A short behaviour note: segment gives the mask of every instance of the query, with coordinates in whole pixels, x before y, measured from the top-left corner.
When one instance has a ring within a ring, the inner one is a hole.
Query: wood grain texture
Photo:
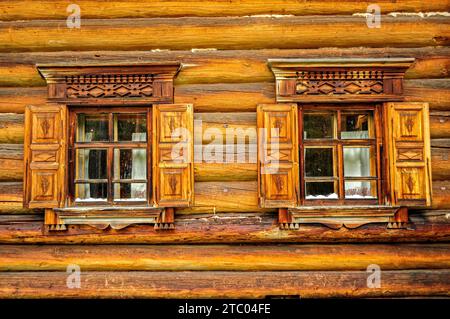
[[[194,112],[255,112],[257,104],[270,103],[274,103],[275,99],[275,88],[274,83],[269,83],[261,82],[259,83],[237,83],[199,84],[179,85],[175,87],[175,103],[190,103],[194,105]],[[405,97],[407,101],[416,102],[428,102],[432,111],[450,111],[450,80],[446,79],[429,79],[425,80],[405,80]],[[0,88],[0,113],[23,113],[26,105],[44,103],[46,96],[46,89],[42,87],[30,88],[9,88]]]
[[[83,27],[78,29],[66,28],[66,20],[28,21],[0,22],[0,52],[58,51],[69,50],[81,51],[92,50],[141,50],[164,49],[179,50],[197,48],[235,49],[292,48],[347,47],[365,46],[370,47],[403,47],[444,46],[449,44],[450,30],[447,17],[382,17],[383,28],[367,28],[366,17],[352,16],[316,16],[306,17],[284,16],[280,18],[266,17],[164,18],[146,19],[83,20]],[[283,40],[279,41],[282,34]]]
[[[212,1],[198,0],[185,0],[169,1],[165,0],[149,1],[140,0],[131,2],[123,0],[108,1],[99,5],[97,1],[87,0],[81,0],[76,3],[82,8],[82,17],[87,19],[96,18],[132,18],[197,16],[235,16],[268,14],[299,15],[348,14],[366,11],[370,1],[354,1],[350,0],[338,1],[332,1],[316,0],[304,2],[300,2],[293,0],[279,0],[267,2],[255,0],[216,0]],[[66,1],[39,1],[39,3],[11,0],[0,2],[0,12],[2,12],[2,20],[57,19],[67,19],[66,9],[68,5]],[[416,0],[404,0],[396,1],[380,0],[378,2],[384,13],[393,12],[414,12],[445,11],[449,8],[444,1],[434,0],[425,2]]]
[[[62,63],[75,64],[81,61],[88,63],[126,63],[138,61],[180,61],[183,65],[182,71],[178,74],[175,80],[175,85],[186,84],[272,82],[274,77],[267,64],[267,60],[271,58],[298,58],[335,57],[368,57],[372,58],[391,57],[413,57],[417,59],[404,76],[409,79],[432,78],[442,78],[450,76],[450,48],[446,47],[403,48],[359,48],[286,49],[240,50],[173,51],[169,50],[157,51],[116,51],[66,52],[46,52],[0,53],[0,86],[44,86],[45,83],[36,70],[35,64]]]
[[[415,213],[411,215],[411,219],[414,223],[414,227],[410,229],[386,229],[386,225],[380,224],[371,224],[362,226],[356,229],[345,229],[335,230],[319,225],[301,225],[300,230],[281,230],[276,220],[274,213],[237,213],[186,215],[176,215],[175,222],[175,229],[168,231],[157,231],[150,225],[134,225],[118,231],[111,229],[101,230],[88,226],[71,225],[66,232],[48,233],[43,231],[43,216],[39,215],[33,220],[31,215],[0,215],[0,244],[195,244],[233,244],[256,243],[260,244],[277,243],[368,243],[445,242],[450,241],[450,220],[446,217],[448,210],[430,210]]]
[[[13,181],[22,180],[23,178],[24,163],[23,162],[23,144],[0,144],[0,181]]]
[[[203,161],[194,163],[194,177],[196,182],[219,181],[256,181],[257,177],[257,172],[256,163],[207,163]],[[23,144],[0,144],[0,182],[6,182],[21,181],[23,177]],[[442,139],[432,139],[431,157],[432,169],[432,176],[433,180],[443,180],[450,179],[450,169],[448,163],[450,156],[450,140],[444,139],[448,146],[444,145]],[[248,148],[246,148],[247,151],[245,155],[248,159]]]
[[[432,184],[431,167],[431,148],[430,141],[429,108],[428,103],[398,102],[394,102],[386,104],[387,112],[387,122],[383,128],[388,135],[388,145],[389,149],[388,153],[391,191],[394,195],[392,201],[393,205],[411,207],[419,206],[417,203],[421,202],[420,206],[426,205],[427,207],[431,206],[431,190]]]
[[[450,269],[450,244],[438,244],[412,244],[386,245],[380,244],[344,245],[268,245],[264,246],[194,245],[157,245],[151,246],[127,245],[119,246],[67,245],[27,247],[20,245],[0,245],[0,271],[66,271],[67,265],[76,263],[84,271],[213,271],[232,270],[236,271],[305,270],[365,270],[369,264],[377,264],[384,270],[431,269]],[[161,254],[162,249],[166,254]]]
[[[387,270],[382,273],[381,289],[367,288],[367,271],[351,271],[339,272],[333,271],[241,272],[234,271],[228,272],[215,271],[203,272],[81,272],[81,289],[69,289],[66,284],[67,276],[66,272],[8,272],[0,273],[0,298],[68,298],[72,297],[83,298],[208,298],[263,298],[269,296],[302,296],[300,298],[319,297],[390,297],[441,296],[449,296],[450,282],[450,270],[413,270],[391,271]]]
[[[450,137],[450,112],[446,112],[444,111],[440,112],[436,111],[437,112],[430,112],[430,134],[431,138],[445,138]]]

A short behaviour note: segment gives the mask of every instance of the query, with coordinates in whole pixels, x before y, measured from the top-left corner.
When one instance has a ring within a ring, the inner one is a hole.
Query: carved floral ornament
[[[404,73],[415,60],[410,58],[390,58],[368,59],[346,58],[331,58],[327,59],[269,59],[269,66],[276,77],[276,94],[277,102],[311,102],[380,101],[391,101],[402,100]]]

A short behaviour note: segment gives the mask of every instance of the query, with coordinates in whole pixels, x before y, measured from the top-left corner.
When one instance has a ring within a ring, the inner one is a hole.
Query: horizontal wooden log
[[[68,264],[76,264],[84,271],[224,271],[256,271],[321,270],[326,271],[335,270],[365,270],[369,264],[377,264],[383,270],[432,269],[450,269],[450,244],[435,244],[369,245],[308,245],[262,246],[190,245],[138,246],[134,245],[116,246],[92,246],[88,245],[76,246],[40,246],[4,245],[0,246],[0,271],[66,271]],[[161,254],[162,249],[165,253]]]
[[[208,144],[212,142],[220,141],[220,144],[257,144],[256,116],[256,112],[233,112],[231,113],[198,113],[194,114],[194,142],[197,144]]]
[[[226,84],[220,84],[186,85],[179,85],[175,87],[175,103],[193,103],[195,112],[255,112],[257,104],[271,103],[275,102],[275,83],[242,83]],[[446,111],[450,110],[450,79],[429,79],[425,80],[405,80],[405,98],[409,101],[418,101],[429,102],[431,111]],[[47,93],[45,88],[38,87],[36,88],[0,88],[0,113],[23,113],[26,105],[45,103]]]
[[[23,179],[23,171],[24,167],[23,158],[23,144],[0,144],[0,181],[17,181]]]
[[[231,212],[258,212],[268,211],[270,210],[258,208],[257,181],[234,181],[224,182],[196,182],[194,185],[194,207],[176,209],[176,214],[208,213]]]
[[[446,79],[442,80],[439,79],[435,80],[413,80],[405,81],[404,95],[406,101],[417,102],[428,102],[431,110],[441,110],[445,111],[450,109],[450,82]]]
[[[441,78],[450,76],[450,48],[424,47],[426,48],[349,48],[294,49],[282,50],[274,49],[256,50],[178,51],[163,50],[159,51],[120,51],[64,52],[0,53],[0,86],[45,86],[45,80],[38,74],[35,64],[58,63],[105,63],[123,63],[141,61],[150,61],[173,60],[180,61],[183,65],[182,70],[175,79],[175,85],[187,84],[274,82],[274,77],[267,64],[267,59],[280,57],[289,58],[345,57],[413,57],[417,59],[404,76],[409,79],[430,78]]]
[[[194,163],[194,168],[195,182],[226,181],[257,181],[257,169],[255,163]]]
[[[164,49],[179,50],[197,48],[234,49],[293,48],[348,47],[365,46],[370,47],[402,47],[445,46],[450,43],[450,32],[447,26],[448,18],[443,16],[425,17],[398,17],[382,16],[383,28],[368,28],[366,18],[362,16],[311,16],[305,17],[285,16],[280,18],[266,17],[165,18],[146,19],[82,20],[83,26],[79,28],[67,28],[65,20],[53,21],[17,21],[0,23],[0,52],[43,51],[54,51],[73,50],[77,51],[96,50],[141,50]]]
[[[432,147],[431,150],[432,177],[433,181],[442,180],[446,180],[450,179],[450,160],[449,162],[450,154],[450,147]]]
[[[442,112],[432,111],[434,112],[430,112],[430,132],[431,138],[446,138],[450,137],[450,112]]]
[[[381,287],[377,289],[368,287],[368,273],[364,271],[318,271],[234,272],[218,271],[202,272],[81,272],[81,289],[70,289],[67,285],[67,272],[0,272],[0,298],[143,298],[263,298],[273,296],[295,296],[303,298],[320,297],[406,297],[429,296],[450,296],[450,270],[415,270],[393,271],[382,271]]]
[[[450,183],[449,179],[444,181],[433,181],[432,184],[432,207],[436,209],[445,209],[450,208]]]
[[[422,212],[411,216],[415,226],[411,229],[386,229],[386,225],[380,224],[371,224],[362,226],[356,229],[345,229],[335,230],[319,225],[301,225],[300,230],[281,230],[276,222],[276,214],[245,213],[240,213],[188,215],[176,215],[175,222],[175,230],[167,231],[157,231],[150,225],[138,225],[130,226],[119,231],[110,229],[101,230],[88,226],[70,226],[67,231],[47,233],[43,231],[43,214],[40,220],[24,222],[23,215],[8,215],[0,219],[0,243],[7,244],[154,244],[214,244],[277,243],[370,243],[429,242],[450,242],[450,220],[446,217],[450,211],[431,211],[431,215],[426,215]]]
[[[0,115],[0,143],[23,143],[24,129],[24,118],[23,114],[5,113]]]
[[[305,2],[299,2],[295,0],[279,0],[267,2],[254,0],[217,0],[213,1],[195,0],[187,0],[167,1],[163,0],[149,1],[140,0],[131,2],[122,0],[108,1],[99,5],[97,1],[87,0],[80,0],[76,2],[81,7],[83,19],[102,18],[138,18],[161,17],[204,16],[237,16],[270,14],[311,15],[334,14],[351,14],[366,11],[370,1],[355,1],[351,0],[335,1],[318,0]],[[1,19],[5,21],[9,20],[58,19],[67,19],[66,11],[68,4],[64,1],[41,1],[37,3],[31,2],[24,5],[23,1],[11,0],[0,2]],[[394,1],[381,0],[377,2],[381,7],[383,13],[396,12],[425,12],[448,11],[445,1],[434,0],[430,1],[407,0]]]
[[[46,102],[47,95],[47,91],[45,87],[39,87],[37,88],[27,88],[22,90],[15,88],[0,88],[0,113],[24,113],[25,107],[26,105],[37,104],[42,104]]]

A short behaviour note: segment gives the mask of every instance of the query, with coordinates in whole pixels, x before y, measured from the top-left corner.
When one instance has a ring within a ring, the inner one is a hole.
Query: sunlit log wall
[[[381,296],[448,295],[450,290],[448,277],[450,226],[448,219],[450,212],[450,31],[449,2],[445,0],[420,1],[416,0],[377,1],[382,13],[380,28],[368,28],[364,14],[371,3],[348,0],[337,1],[255,0],[116,1],[100,2],[86,0],[74,2],[81,7],[81,28],[66,28],[67,1],[0,1],[0,243],[31,245],[0,246],[0,272],[0,297],[76,296],[60,287],[54,291],[40,287],[59,277],[42,271],[59,271],[68,263],[81,263],[93,271],[105,271],[104,277],[128,281],[130,287],[138,281],[142,283],[134,296],[156,297],[161,289],[167,289],[165,296],[178,297],[201,296],[259,297],[282,294],[313,296]],[[405,75],[405,96],[407,101],[430,102],[433,190],[433,209],[412,212],[416,230],[387,230],[382,225],[368,225],[355,230],[332,230],[316,225],[306,226],[300,231],[282,231],[277,228],[274,211],[258,209],[256,163],[208,163],[197,158],[195,165],[195,204],[193,208],[177,210],[177,229],[170,233],[155,232],[150,226],[133,226],[120,231],[101,231],[85,226],[71,226],[67,233],[51,235],[42,231],[42,211],[22,209],[24,106],[44,102],[46,97],[45,83],[35,68],[36,63],[70,62],[99,62],[180,61],[184,66],[175,81],[175,102],[195,104],[195,142],[199,150],[214,139],[202,134],[210,127],[225,134],[227,129],[241,130],[247,134],[245,138],[223,141],[225,151],[229,145],[246,144],[237,154],[250,157],[256,142],[256,106],[260,103],[273,103],[275,99],[274,78],[267,65],[267,59],[289,57],[413,57],[417,60]],[[370,251],[369,256],[378,256],[376,261],[390,269],[386,277],[398,278],[377,293],[355,284],[370,260],[355,257],[358,251]],[[261,245],[240,248],[173,246],[165,246],[166,255],[176,254],[178,262],[157,255],[157,247],[143,251],[125,246],[91,246],[83,250],[84,244],[210,244],[257,243]],[[99,295],[120,297],[125,288],[117,287],[107,291],[98,278],[92,280],[83,297]],[[303,243],[322,243],[316,248],[268,246],[276,243]],[[342,245],[336,252],[321,244],[334,243],[366,243],[357,247]],[[196,273],[182,276],[164,270],[209,271],[201,278]],[[348,261],[337,268],[319,260],[332,257]],[[427,246],[393,246],[397,242],[441,242]],[[240,284],[224,286],[220,282],[223,270],[230,271],[229,280]],[[302,270],[329,272],[313,274],[309,286]],[[336,280],[337,284],[318,290],[321,280]],[[133,262],[133,257],[143,254],[153,263]],[[291,271],[273,281],[277,269]],[[62,248],[56,245],[77,244],[75,250]],[[181,291],[173,282],[179,280],[188,290]],[[198,286],[202,286],[197,295],[186,293]],[[159,279],[152,290],[144,285]],[[37,281],[31,290],[26,284],[32,279]],[[406,251],[409,257],[396,262]],[[159,278],[147,271],[160,271]],[[39,249],[32,244],[50,244]],[[132,276],[125,270],[140,270]],[[252,286],[252,282],[262,282],[261,287]],[[391,244],[371,246],[371,242]],[[207,262],[205,255],[218,261]],[[198,262],[198,268],[186,266]],[[404,287],[415,287],[415,293]]]

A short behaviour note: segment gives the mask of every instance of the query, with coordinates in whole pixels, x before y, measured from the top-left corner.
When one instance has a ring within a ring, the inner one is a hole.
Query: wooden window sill
[[[405,220],[404,215],[404,209],[396,206],[382,205],[356,205],[354,206],[304,206],[287,209],[291,222],[287,225],[282,225],[282,229],[286,226],[291,229],[298,229],[300,224],[321,224],[333,229],[347,228],[351,229],[356,228],[369,223],[387,223],[388,228],[405,228],[407,221],[407,211]]]
[[[157,229],[160,225],[166,209],[159,207],[127,206],[122,207],[118,206],[90,206],[86,207],[77,207],[55,208],[53,211],[56,216],[57,224],[48,230],[65,230],[67,225],[88,225],[96,228],[103,229],[110,227],[113,229],[121,229],[133,224],[154,224]],[[162,226],[173,229],[173,222],[172,222]]]

